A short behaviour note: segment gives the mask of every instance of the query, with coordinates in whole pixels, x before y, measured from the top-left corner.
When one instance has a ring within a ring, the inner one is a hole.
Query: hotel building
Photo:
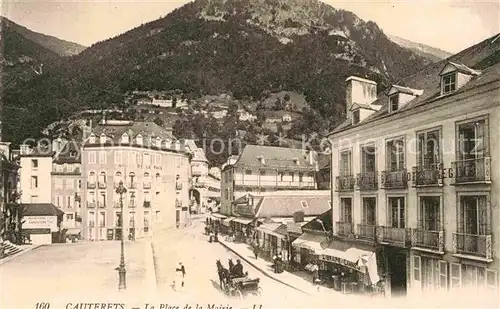
[[[317,189],[316,174],[318,167],[316,156],[313,152],[306,152],[305,150],[288,148],[252,145],[246,145],[241,154],[237,157],[233,156],[229,158],[227,163],[222,167],[221,178],[221,212],[225,215],[233,215],[232,203],[240,197],[248,193],[258,194],[264,192],[273,192],[283,190],[306,190]]]
[[[348,77],[346,103],[347,119],[328,136],[332,144],[332,179],[335,183],[332,193],[334,236],[348,242],[370,244],[380,253],[386,279],[386,293],[420,295],[419,294],[448,291],[461,291],[465,288],[481,291],[498,291],[498,273],[500,266],[500,225],[498,221],[500,202],[500,162],[497,157],[500,153],[500,65],[498,55],[500,39],[488,39],[447,59],[429,66],[422,71],[399,81],[377,96],[377,83],[357,77]]]
[[[172,136],[171,129],[165,129],[152,122],[138,122],[109,120],[102,122],[92,130],[83,144],[82,157],[83,190],[82,197],[84,237],[89,240],[105,240],[120,239],[123,230],[124,237],[138,237],[150,235],[156,231],[183,227],[190,224],[189,207],[189,195],[191,168],[190,163],[191,151]],[[121,196],[115,192],[121,180],[127,192]],[[123,214],[119,205],[123,201]]]

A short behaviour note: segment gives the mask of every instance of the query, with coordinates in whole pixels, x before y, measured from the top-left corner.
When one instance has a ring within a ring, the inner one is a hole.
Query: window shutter
[[[464,196],[460,196],[459,198],[458,205],[457,226],[457,232],[459,233],[463,233],[464,231],[464,207],[465,209],[464,202]]]
[[[453,289],[460,288],[462,283],[462,273],[461,264],[457,263],[451,263],[450,266],[450,273],[451,271],[450,280],[450,287]]]
[[[494,290],[498,288],[498,282],[497,275],[497,271],[492,269],[486,269],[486,286],[488,289],[492,289]]]
[[[412,276],[414,287],[421,287],[421,283],[422,279],[421,280],[422,275],[421,266],[421,257],[419,256],[413,256],[412,261],[412,272],[413,276]]]
[[[484,137],[485,122],[484,121],[480,121],[476,122],[475,139],[475,154],[477,158],[480,158],[484,156],[484,150],[486,147]]]
[[[447,289],[448,287],[448,264],[446,261],[440,260],[438,262],[439,279],[438,283],[438,287],[441,289]]]

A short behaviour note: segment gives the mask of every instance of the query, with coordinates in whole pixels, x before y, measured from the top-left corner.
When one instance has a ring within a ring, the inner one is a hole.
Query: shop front
[[[253,218],[237,217],[236,218],[232,220],[233,229],[235,232],[235,241],[240,242],[244,242],[251,243],[252,239],[253,231],[254,231],[252,223],[254,220]]]
[[[61,231],[61,224],[63,220],[64,212],[53,205],[48,203],[46,204],[22,204],[22,221],[24,221],[22,225],[22,234],[33,244],[40,245],[64,242]]]
[[[325,239],[325,235],[319,235],[306,232],[292,242],[291,250],[290,254],[293,260],[295,265],[299,268],[307,269],[312,268],[312,265],[318,263],[319,252],[321,252],[322,248],[321,244]]]
[[[259,243],[262,249],[262,255],[267,258],[271,258],[276,255],[280,254],[281,248],[281,239],[285,237],[275,232],[281,225],[281,223],[264,223],[257,228]]]

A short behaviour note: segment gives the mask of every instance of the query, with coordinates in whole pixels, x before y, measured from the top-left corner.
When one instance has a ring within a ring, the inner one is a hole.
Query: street
[[[2,299],[0,308],[35,308],[35,304],[41,302],[50,302],[53,308],[65,308],[68,303],[122,302],[131,305],[137,304],[143,308],[145,303],[177,305],[181,307],[188,303],[192,305],[201,304],[205,309],[208,304],[219,306],[233,305],[233,308],[251,308],[255,305],[263,304],[267,308],[331,308],[333,303],[340,305],[345,299],[328,296],[324,294],[308,295],[280,283],[266,276],[243,261],[244,270],[250,278],[260,278],[260,285],[263,291],[262,297],[249,295],[242,300],[241,306],[235,305],[241,302],[236,298],[228,299],[220,288],[215,260],[219,259],[227,269],[229,257],[236,263],[238,257],[218,243],[209,243],[207,236],[203,234],[203,219],[197,219],[191,228],[166,232],[149,239],[144,239],[125,243],[125,254],[127,273],[127,291],[118,292],[118,275],[115,269],[119,264],[120,243],[113,241],[47,245],[23,254],[0,266],[1,289]],[[176,291],[171,287],[175,277],[175,269],[180,261],[186,268],[185,287]]]

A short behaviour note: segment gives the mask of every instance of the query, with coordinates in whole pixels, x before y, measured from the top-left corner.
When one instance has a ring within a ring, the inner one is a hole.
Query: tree
[[[288,93],[286,95],[285,93],[284,100],[286,102],[290,101],[290,97]]]
[[[164,122],[161,118],[157,117],[153,120],[154,123],[162,127],[164,126]]]

